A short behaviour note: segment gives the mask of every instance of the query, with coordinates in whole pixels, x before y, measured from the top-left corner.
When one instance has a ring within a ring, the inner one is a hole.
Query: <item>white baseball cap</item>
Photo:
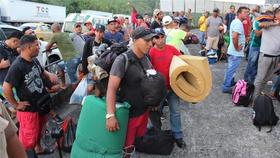
[[[162,20],[162,23],[164,26],[170,24],[173,20],[171,16],[164,16]]]

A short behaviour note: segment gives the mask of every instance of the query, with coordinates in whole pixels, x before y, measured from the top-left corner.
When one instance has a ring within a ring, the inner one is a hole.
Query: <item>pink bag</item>
[[[233,90],[232,95],[232,101],[235,105],[239,105],[248,106],[250,104],[253,94],[254,89],[254,85],[250,84],[243,80],[239,80],[236,84]]]

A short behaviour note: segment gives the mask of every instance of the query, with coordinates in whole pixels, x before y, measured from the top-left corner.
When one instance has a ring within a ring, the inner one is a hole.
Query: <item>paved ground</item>
[[[280,158],[280,128],[279,124],[273,129],[272,133],[265,133],[269,128],[265,128],[260,132],[253,126],[251,118],[252,110],[251,108],[237,107],[233,105],[229,94],[221,94],[221,87],[223,80],[224,70],[226,66],[226,62],[221,62],[210,66],[212,71],[213,81],[213,85],[211,93],[203,102],[193,105],[192,104],[188,105],[182,102],[182,119],[183,129],[187,146],[185,150],[175,147],[171,155],[167,156],[149,155],[140,153],[136,153],[134,157],[137,158]],[[244,61],[236,76],[237,79],[241,79],[243,75],[246,63],[245,61]],[[198,49],[198,45],[189,45],[191,53],[194,54]],[[280,117],[280,110],[279,103],[275,100],[275,108],[276,112]],[[77,107],[68,107],[63,109],[69,111],[63,113],[65,114],[72,111]],[[164,128],[169,129],[169,122],[167,118],[164,122]],[[51,156],[46,156],[46,158],[58,158],[57,152]],[[69,154],[65,154],[64,157],[69,157]],[[164,110],[168,113],[168,108]]]

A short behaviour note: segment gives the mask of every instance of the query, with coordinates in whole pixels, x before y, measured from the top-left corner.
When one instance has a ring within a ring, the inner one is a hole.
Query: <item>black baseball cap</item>
[[[144,28],[146,27],[137,27],[132,33],[131,37],[133,38],[131,39],[137,39],[141,38],[145,40],[148,40],[158,35],[154,33],[149,29]]]
[[[165,35],[165,33],[163,29],[164,28],[157,28],[153,31],[157,34],[155,35]]]
[[[104,32],[105,30],[105,26],[101,24],[97,23],[95,26],[95,30],[97,31],[101,31]]]
[[[117,22],[117,20],[113,18],[109,19],[107,24],[110,24],[112,22]]]

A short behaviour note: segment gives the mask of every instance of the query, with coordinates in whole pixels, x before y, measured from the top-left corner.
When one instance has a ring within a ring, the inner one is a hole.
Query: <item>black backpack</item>
[[[115,43],[110,46],[107,50],[99,54],[98,58],[97,58],[94,63],[103,69],[109,74],[112,66],[115,60],[119,55],[123,55],[126,61],[125,66],[125,70],[127,69],[128,65],[128,55],[124,53],[128,51],[128,45],[127,47],[128,42],[123,42],[121,43]],[[100,92],[100,96],[105,96],[106,94],[108,82],[108,77],[100,80],[98,80],[96,82],[96,86],[99,90]]]
[[[94,63],[98,66],[99,66],[107,72],[109,73],[112,66],[116,58],[116,57],[125,52],[128,50],[127,42],[123,42],[121,43],[115,43],[112,45],[96,59]]]
[[[140,83],[141,87],[142,95],[143,93],[143,98],[145,106],[153,107],[155,106],[159,106],[165,97],[167,93],[167,91],[165,85],[165,80],[164,78],[160,73],[153,69],[145,70],[141,62],[140,63],[140,64],[142,68],[145,75],[142,79]],[[148,56],[147,59],[148,60],[149,60]]]
[[[253,124],[259,128],[259,132],[260,131],[262,126],[270,126],[271,128],[267,133],[271,132],[272,130],[272,126],[275,126],[277,123],[279,119],[277,115],[275,113],[273,103],[271,98],[265,95],[260,95],[254,100],[254,104],[253,108],[254,112],[253,120]]]
[[[136,151],[145,153],[150,154],[166,155],[170,155],[174,147],[174,143],[175,141],[173,137],[172,132],[169,130],[163,131],[151,130],[151,129],[147,131],[147,132],[143,137],[139,137],[135,139],[135,147]]]

